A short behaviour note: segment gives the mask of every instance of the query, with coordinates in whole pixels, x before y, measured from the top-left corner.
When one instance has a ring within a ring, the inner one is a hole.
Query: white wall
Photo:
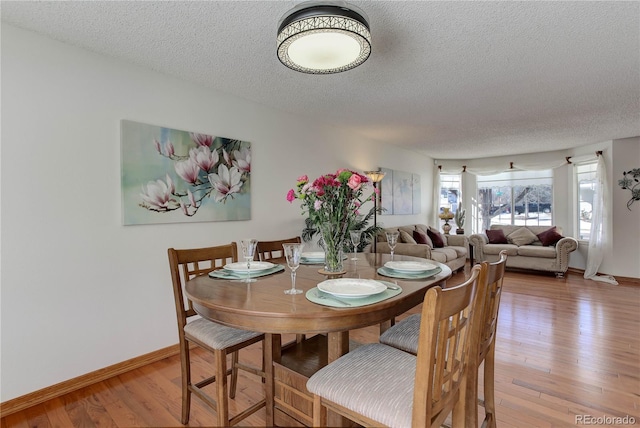
[[[304,120],[119,61],[85,51],[3,24],[2,29],[2,192],[1,347],[2,353],[1,402],[178,342],[166,249],[218,245],[249,236],[268,240],[299,234],[304,223],[298,205],[286,203],[286,193],[301,173],[313,177],[344,167],[365,170],[380,166],[422,174],[422,215],[383,217],[387,225],[424,222],[431,195],[432,159],[328,127],[321,127]],[[252,141],[252,221],[213,222],[123,227],[121,221],[119,120],[123,119]]]

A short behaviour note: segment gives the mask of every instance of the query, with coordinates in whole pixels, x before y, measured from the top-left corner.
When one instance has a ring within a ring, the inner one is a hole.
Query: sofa
[[[397,245],[394,251],[394,254],[418,257],[436,261],[447,265],[454,272],[464,268],[468,254],[469,242],[467,237],[463,235],[444,235],[435,229],[422,224],[411,224],[411,225],[392,227],[383,229],[383,231],[377,235],[377,241],[376,245],[378,253],[391,253],[387,240],[385,232],[392,231],[396,231],[400,232]],[[430,235],[441,239],[443,247],[438,247],[429,236]],[[373,252],[373,244],[369,249]],[[415,237],[419,238],[418,242]]]
[[[472,234],[469,239],[473,252],[473,258],[476,263],[485,261],[492,262],[498,260],[500,251],[507,250],[507,268],[553,272],[557,277],[562,278],[568,269],[570,253],[577,249],[578,243],[574,238],[562,236],[562,229],[556,226],[524,226],[502,225],[491,225],[489,230],[482,234]]]

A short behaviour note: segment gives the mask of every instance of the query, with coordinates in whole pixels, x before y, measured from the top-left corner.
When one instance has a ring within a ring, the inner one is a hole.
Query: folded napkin
[[[209,276],[213,278],[224,279],[243,279],[247,278],[247,272],[240,272],[232,271],[222,268],[210,272]],[[265,276],[284,271],[284,265],[277,264],[272,267],[268,269],[261,270],[251,271],[249,277],[254,278]]]
[[[377,269],[377,272],[381,275],[394,278],[405,279],[425,279],[433,276],[441,272],[442,270],[439,266],[431,270],[420,272],[403,272],[388,268],[383,266]]]

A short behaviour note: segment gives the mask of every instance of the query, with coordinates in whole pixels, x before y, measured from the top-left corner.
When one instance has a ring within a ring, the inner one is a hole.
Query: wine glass
[[[350,259],[353,260],[358,260],[357,255],[357,248],[360,243],[361,239],[361,231],[350,231],[350,236],[353,247],[353,258]]]
[[[300,294],[304,291],[295,289],[296,271],[300,264],[301,255],[304,244],[302,243],[283,243],[284,253],[286,258],[287,264],[291,271],[291,275],[292,287],[284,291],[285,294]]]
[[[247,263],[247,278],[242,282],[250,283],[257,280],[250,277],[251,263],[255,256],[255,252],[257,244],[257,239],[242,239],[241,242],[241,246],[244,257]]]
[[[398,231],[395,231],[391,232],[386,232],[387,241],[390,249],[391,255],[391,260],[393,260],[394,256],[394,251],[397,244],[399,233]]]

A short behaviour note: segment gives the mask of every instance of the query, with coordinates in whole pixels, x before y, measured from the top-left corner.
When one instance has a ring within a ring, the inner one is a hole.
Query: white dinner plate
[[[325,253],[323,252],[304,252],[301,254],[301,258],[304,259],[311,261],[320,261],[325,259]]]
[[[386,285],[378,281],[366,279],[348,278],[340,278],[323,281],[316,286],[321,291],[339,297],[343,297],[347,298],[352,297],[364,297],[380,293],[387,289]]]
[[[238,272],[247,272],[248,270],[247,266],[247,262],[234,262],[236,263],[231,263],[224,266],[224,269],[231,271]],[[260,271],[264,270],[269,269],[275,266],[273,263],[268,262],[252,261],[250,265],[250,271]]]
[[[390,269],[401,272],[407,272],[412,273],[423,272],[435,269],[437,267],[432,264],[424,262],[410,261],[390,261],[386,262],[384,266]]]

